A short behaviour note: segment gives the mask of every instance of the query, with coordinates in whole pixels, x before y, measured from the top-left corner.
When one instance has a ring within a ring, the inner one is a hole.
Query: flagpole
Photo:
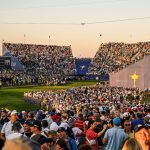
[[[26,34],[24,34],[24,45],[26,42]]]
[[[100,44],[102,44],[102,34],[98,35],[100,36]]]
[[[50,44],[50,34],[49,36],[49,46]]]

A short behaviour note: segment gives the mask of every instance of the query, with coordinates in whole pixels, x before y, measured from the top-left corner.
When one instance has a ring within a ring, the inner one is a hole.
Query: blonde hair
[[[25,137],[11,140],[6,140],[6,141],[2,150],[31,150],[36,149],[37,150],[41,150],[41,146],[37,143],[34,141],[27,138],[23,138]]]
[[[142,150],[142,148],[138,141],[136,139],[132,138],[131,139],[127,139],[124,144],[123,147],[123,149],[121,150]]]

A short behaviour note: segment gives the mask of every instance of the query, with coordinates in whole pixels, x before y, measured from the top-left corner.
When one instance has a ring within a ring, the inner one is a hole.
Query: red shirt
[[[81,120],[76,120],[75,123],[75,127],[77,127],[83,131],[83,126],[84,128],[83,124],[83,121]]]
[[[92,148],[92,150],[98,150],[98,144],[97,137],[97,133],[93,131],[93,130],[89,128],[86,133],[86,144],[90,145],[89,144],[89,141],[88,143],[87,139],[90,140],[96,140],[96,144],[91,146]]]

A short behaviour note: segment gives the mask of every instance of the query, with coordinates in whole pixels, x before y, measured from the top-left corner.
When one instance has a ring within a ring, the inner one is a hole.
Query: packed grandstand
[[[125,68],[130,65],[135,63],[144,58],[144,56],[150,54],[150,42],[141,42],[137,43],[130,44],[124,43],[109,43],[101,44],[94,58],[88,59],[84,58],[78,59],[73,57],[71,46],[42,45],[27,44],[23,44],[3,43],[4,50],[3,52],[4,56],[11,56],[13,58],[15,57],[22,66],[17,68],[17,66],[14,61],[16,68],[12,69],[2,69],[0,72],[0,77],[2,84],[10,86],[11,85],[38,84],[36,83],[43,84],[48,84],[48,85],[65,83],[66,79],[72,78],[74,79],[79,77],[78,75],[84,76],[83,80],[84,79],[96,79],[97,75],[99,80],[109,80],[109,73],[116,72]],[[76,73],[81,72],[78,74]],[[8,54],[9,51],[9,55]]]
[[[24,101],[32,105],[36,105],[39,109],[32,111],[22,110],[20,113],[15,110],[11,111],[6,109],[1,110],[0,117],[1,139],[1,149],[7,150],[9,146],[18,147],[23,150],[33,149],[34,150],[86,150],[129,150],[126,148],[130,142],[132,148],[137,147],[135,150],[150,150],[150,103],[145,103],[143,100],[146,92],[137,88],[121,87],[110,87],[108,83],[110,73],[116,73],[125,68],[138,62],[144,58],[145,56],[150,54],[150,42],[142,42],[138,43],[130,44],[124,43],[111,43],[101,44],[94,58],[89,59],[83,58],[82,59],[74,58],[72,53],[71,46],[66,46],[23,44],[4,43],[5,50],[3,54],[6,56],[15,57],[22,66],[22,68],[18,69],[16,64],[16,69],[1,68],[0,75],[2,86],[17,86],[30,84],[51,85],[66,84],[68,79],[90,79],[91,75],[96,80],[104,79],[106,82],[100,83],[94,86],[84,86],[58,91],[30,91],[24,93]],[[3,148],[4,138],[6,141]]]

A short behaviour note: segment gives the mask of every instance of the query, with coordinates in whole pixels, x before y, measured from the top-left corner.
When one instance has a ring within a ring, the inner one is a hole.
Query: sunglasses
[[[131,124],[125,124],[125,126],[131,126]]]

